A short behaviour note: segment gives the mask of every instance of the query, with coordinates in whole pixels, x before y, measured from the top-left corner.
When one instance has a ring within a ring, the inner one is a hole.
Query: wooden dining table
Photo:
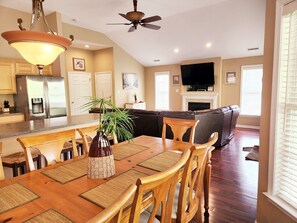
[[[11,187],[16,186],[29,191],[34,197],[15,207],[1,211],[0,207],[0,223],[9,222],[23,222],[45,213],[49,210],[53,210],[62,215],[71,222],[86,222],[104,209],[104,208],[87,198],[88,192],[101,185],[106,186],[98,189],[99,193],[106,192],[108,196],[105,198],[109,203],[112,202],[112,188],[118,188],[107,183],[116,183],[116,178],[122,175],[128,171],[135,171],[141,175],[151,175],[159,171],[153,167],[151,168],[144,165],[149,162],[152,158],[157,157],[168,152],[172,152],[178,154],[186,149],[190,148],[193,144],[186,142],[175,141],[167,139],[162,141],[162,138],[147,136],[140,136],[135,138],[130,142],[123,142],[112,146],[113,151],[120,151],[119,160],[115,160],[116,174],[110,178],[104,179],[90,179],[86,176],[86,172],[79,176],[64,182],[59,179],[59,175],[63,174],[61,168],[77,163],[87,163],[87,157],[81,156],[34,171],[11,179],[0,181],[0,195],[1,196],[1,190],[9,189]],[[211,153],[210,149],[206,170],[204,186],[205,196],[205,216],[208,212],[208,200],[211,165],[210,161]],[[127,148],[137,147],[142,148],[141,151],[135,151],[130,154]],[[58,176],[57,180],[49,175],[53,169]],[[162,167],[164,162],[160,162],[160,167]],[[127,150],[127,157],[124,155]],[[61,170],[61,174],[56,172]],[[2,198],[0,197],[0,206]]]

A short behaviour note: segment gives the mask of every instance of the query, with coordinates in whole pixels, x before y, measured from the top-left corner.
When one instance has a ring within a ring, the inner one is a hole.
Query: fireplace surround
[[[189,109],[189,102],[196,103],[194,102],[203,104],[206,103],[208,104],[209,102],[209,108],[212,109],[216,109],[217,107],[217,101],[218,93],[210,92],[187,92],[181,94],[182,96],[182,110],[184,111],[188,111]]]

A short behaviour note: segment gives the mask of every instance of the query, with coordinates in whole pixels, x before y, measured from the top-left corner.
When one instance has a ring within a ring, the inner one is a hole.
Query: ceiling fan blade
[[[159,16],[151,16],[153,17],[149,17],[141,20],[140,22],[143,23],[149,23],[161,20],[161,17]]]
[[[133,26],[131,26],[128,31],[128,32],[132,32],[135,31],[135,27]]]
[[[142,24],[140,25],[146,28],[157,30],[158,30],[162,27],[156,25],[150,24]]]
[[[126,14],[120,13],[119,14],[119,15],[130,21],[131,21]]]
[[[133,23],[108,23],[105,25],[131,25]]]

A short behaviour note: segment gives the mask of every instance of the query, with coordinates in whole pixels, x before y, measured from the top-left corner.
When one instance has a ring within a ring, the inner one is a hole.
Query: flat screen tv
[[[187,65],[181,65],[181,70],[182,84],[185,85],[207,86],[211,86],[214,85],[214,64],[215,63],[212,62],[208,63],[191,64]]]

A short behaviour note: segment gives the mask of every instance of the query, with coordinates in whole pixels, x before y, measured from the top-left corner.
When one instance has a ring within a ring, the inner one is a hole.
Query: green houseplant
[[[110,98],[103,98],[91,97],[89,101],[82,107],[90,109],[99,109],[99,121],[97,131],[97,135],[94,137],[90,146],[89,154],[88,169],[87,177],[94,179],[101,178],[105,178],[111,176],[115,174],[114,160],[111,147],[109,141],[107,137],[111,135],[115,135],[119,141],[131,140],[133,137],[133,129],[134,123],[132,117],[129,115],[127,110],[121,110],[115,105],[111,102]]]

